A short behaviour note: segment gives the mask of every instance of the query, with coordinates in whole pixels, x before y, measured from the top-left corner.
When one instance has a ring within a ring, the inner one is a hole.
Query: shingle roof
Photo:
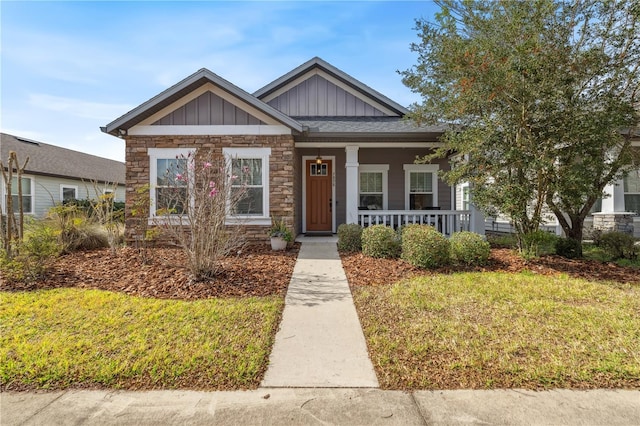
[[[418,126],[414,123],[399,117],[385,117],[377,116],[375,117],[293,117],[304,126],[309,127],[309,134],[327,134],[370,133],[387,133],[391,134],[404,133],[441,133],[445,131],[445,126]]]
[[[11,150],[17,152],[19,161],[23,163],[27,156],[29,160],[25,172],[27,173],[88,180],[96,180],[102,182],[125,184],[125,164],[120,162],[60,147],[3,133],[0,136],[0,158],[5,166]]]

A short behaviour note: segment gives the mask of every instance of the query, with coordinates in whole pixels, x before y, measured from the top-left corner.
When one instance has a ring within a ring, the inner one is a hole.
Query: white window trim
[[[360,201],[361,192],[360,183],[360,173],[365,172],[382,173],[382,184],[383,206],[382,205],[383,210],[388,210],[388,178],[389,164],[365,164],[363,165],[359,165],[358,172],[358,205]]]
[[[157,159],[174,159],[182,155],[187,158],[191,154],[196,153],[194,148],[148,148],[149,164],[149,182],[150,186],[149,193],[150,200],[149,219],[157,221],[158,219],[155,213],[157,211],[156,200],[157,174],[158,173],[157,166]]]
[[[433,174],[432,182],[433,186],[433,194],[432,196],[433,204],[439,206],[438,189],[438,178],[437,173],[439,170],[439,165],[435,164],[404,164],[403,169],[405,172],[405,210],[409,210],[410,206],[409,204],[410,200],[410,172],[425,172]]]
[[[640,196],[640,192],[638,192],[624,191],[624,180],[628,179],[629,177],[628,175],[623,178],[623,197],[627,195]],[[635,173],[633,174],[638,174],[638,175],[640,179],[640,169],[636,169],[638,170],[632,170],[628,173],[630,174]],[[626,205],[625,206],[625,211],[630,211]]]
[[[75,191],[75,195],[74,199],[78,199],[79,190],[77,185],[61,184],[60,185],[60,197],[59,199],[61,203],[64,202],[64,189],[72,189]]]
[[[226,224],[231,225],[245,224],[252,225],[271,225],[269,198],[270,199],[269,181],[270,177],[270,167],[269,158],[271,154],[271,148],[223,148],[223,155],[229,162],[233,159],[254,159],[258,158],[262,159],[263,204],[262,208],[263,216],[247,215],[227,215]]]
[[[31,215],[35,214],[36,208],[35,185],[35,177],[30,175],[23,175],[20,177],[30,179],[30,195],[32,199],[31,205],[32,209],[31,211],[26,211],[23,213]],[[7,214],[6,195],[6,188],[4,183],[4,179],[2,179],[2,210],[3,214]],[[17,177],[16,175],[12,177]],[[17,186],[16,189],[17,191]]]

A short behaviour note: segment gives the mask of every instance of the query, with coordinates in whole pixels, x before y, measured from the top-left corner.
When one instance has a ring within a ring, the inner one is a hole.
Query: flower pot
[[[276,251],[280,251],[285,250],[287,246],[287,242],[284,238],[280,237],[271,237],[270,242],[271,240],[271,246],[272,250]]]

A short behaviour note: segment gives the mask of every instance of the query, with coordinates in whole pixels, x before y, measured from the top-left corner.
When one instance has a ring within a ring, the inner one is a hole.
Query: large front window
[[[630,172],[623,180],[624,192],[625,210],[629,212],[635,212],[640,215],[640,169]]]
[[[172,214],[181,214],[185,212],[185,200],[187,200],[187,184],[186,180],[181,178],[185,173],[192,150],[179,149],[149,148],[150,168],[150,215],[153,216]]]
[[[438,165],[404,165],[405,175],[405,208],[409,210],[427,210],[438,206],[437,189],[437,175]]]
[[[241,196],[230,213],[231,218],[243,218],[250,221],[255,219],[264,220],[269,218],[269,157],[271,153],[271,148],[223,148],[223,153],[231,165],[232,178],[231,183],[231,191],[236,193],[240,192]]]
[[[264,205],[263,200],[264,196],[263,173],[263,162],[262,158],[232,158],[232,174],[237,177],[233,179],[231,187],[233,192],[237,193],[239,192],[243,193],[240,197],[233,213],[236,215],[251,215],[264,216]]]

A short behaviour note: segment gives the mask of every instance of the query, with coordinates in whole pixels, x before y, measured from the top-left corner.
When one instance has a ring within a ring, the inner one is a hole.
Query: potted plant
[[[280,220],[274,219],[268,233],[270,237],[272,250],[276,251],[279,250],[285,250],[288,243],[292,241],[293,237],[291,231],[287,227],[282,217]]]

